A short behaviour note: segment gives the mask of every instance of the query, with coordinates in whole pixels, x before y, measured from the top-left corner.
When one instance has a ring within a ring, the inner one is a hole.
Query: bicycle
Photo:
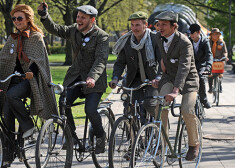
[[[13,152],[14,160],[17,156],[19,160],[19,161],[24,163],[27,168],[31,168],[36,166],[35,163],[35,155],[36,143],[36,139],[39,133],[40,127],[43,123],[40,121],[38,115],[35,119],[32,115],[31,117],[33,121],[36,128],[34,132],[31,137],[26,138],[22,138],[23,133],[20,131],[20,127],[18,127],[18,131],[14,132],[10,130],[9,129],[4,121],[2,114],[0,116],[1,117],[0,124],[0,166],[3,167],[11,166],[9,165],[2,166],[5,159],[4,156],[6,154],[7,150],[7,146],[4,145],[6,142],[13,146],[14,151]],[[7,77],[6,79],[2,80],[0,80],[0,84],[6,82],[14,76],[25,77],[25,75],[18,72],[15,72]],[[25,100],[23,101],[30,115],[29,106]],[[4,90],[0,90],[1,93]]]
[[[131,88],[125,87],[119,84],[117,84],[117,86],[126,92],[122,92],[121,98],[124,102],[128,102],[127,107],[124,108],[128,109],[124,111],[124,114],[115,121],[110,137],[108,154],[109,160],[109,168],[119,167],[129,167],[130,158],[131,154],[131,148],[133,144],[136,135],[141,126],[140,119],[140,106],[141,102],[139,102],[136,100],[133,104],[132,98],[133,94],[133,90],[134,91],[138,90],[148,85],[150,85],[148,81],[140,85],[135,88]],[[135,108],[132,111],[131,108]]]
[[[53,167],[64,167],[68,168],[72,166],[73,150],[75,151],[75,155],[78,162],[81,162],[87,158],[91,155],[94,163],[97,168],[102,168],[108,166],[107,162],[108,158],[107,149],[107,144],[105,148],[105,153],[95,154],[95,142],[96,140],[93,134],[92,126],[88,124],[88,117],[86,117],[83,138],[78,138],[78,137],[75,131],[71,131],[70,123],[68,121],[65,113],[67,98],[67,90],[79,86],[87,84],[83,81],[81,81],[76,83],[70,87],[64,87],[58,83],[58,85],[51,83],[51,85],[54,89],[56,94],[64,94],[65,96],[62,102],[60,113],[60,116],[53,115],[51,119],[47,120],[42,128],[37,141],[36,150],[36,164],[38,168]],[[111,102],[105,102],[101,103],[97,110],[101,116],[102,120],[103,127],[106,133],[106,144],[109,142],[109,138],[112,127],[115,120],[114,115],[111,109]],[[70,107],[78,106],[86,103],[84,101],[75,103]]]
[[[180,107],[179,105],[175,106],[173,103],[171,106],[171,112],[174,117],[178,117],[177,127],[174,142],[174,147],[166,133],[166,131],[163,126],[161,119],[161,114],[162,110],[170,106],[164,106],[164,96],[154,96],[159,102],[159,110],[156,119],[153,118],[152,122],[149,122],[142,126],[137,135],[135,141],[133,145],[131,156],[131,160],[130,164],[131,168],[138,167],[149,167],[147,168],[156,167],[164,167],[165,157],[168,165],[172,165],[177,159],[179,162],[179,167],[198,167],[201,159],[202,151],[202,137],[201,126],[200,122],[197,117],[197,123],[199,136],[199,140],[200,144],[199,153],[197,157],[194,161],[186,161],[185,158],[189,147],[188,144],[188,136],[185,123],[182,118],[181,111],[178,115],[174,111],[174,107]]]
[[[222,78],[218,77],[221,76],[219,75],[224,73],[224,62],[223,62],[226,58],[227,57],[223,57],[220,59],[214,59],[213,62],[212,68],[213,82],[214,80],[213,85],[212,91],[213,93],[213,103],[217,104],[215,105],[218,106],[219,104],[219,95],[221,88],[220,88],[221,86]]]

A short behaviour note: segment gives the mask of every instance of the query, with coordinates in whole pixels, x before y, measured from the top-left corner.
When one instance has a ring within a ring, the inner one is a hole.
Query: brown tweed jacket
[[[48,57],[44,42],[41,34],[37,32],[31,32],[29,38],[23,38],[23,52],[27,55],[31,62],[27,63],[22,60],[20,61],[23,71],[26,72],[28,71],[31,64],[35,62],[38,68],[37,76],[34,76],[33,79],[29,80],[31,89],[31,94],[30,98],[31,100],[30,111],[32,115],[38,115],[45,119],[51,118],[51,114],[57,114],[57,109],[55,97],[52,89],[47,86],[51,81],[51,76],[49,66]],[[4,79],[11,74],[12,74],[16,65],[17,49],[17,38],[15,41],[10,35],[8,39],[0,54],[0,79]],[[0,111],[2,112],[4,101],[4,96],[7,90],[10,83],[10,80],[5,83],[0,83],[0,87],[4,92],[0,92]],[[13,53],[9,51],[13,49]]]
[[[159,90],[165,83],[169,82],[173,83],[174,87],[179,88],[182,95],[188,92],[197,92],[199,87],[199,80],[198,75],[195,64],[193,47],[190,41],[186,36],[181,33],[177,31],[176,31],[167,53],[165,52],[163,44],[163,40],[161,40],[160,33],[157,34],[157,39],[163,61],[166,68],[167,73],[163,73],[161,80],[159,82]]]
[[[86,88],[84,85],[84,93],[86,94],[94,92],[105,92],[107,85],[107,80],[106,67],[109,51],[109,35],[97,26],[95,26],[93,33],[89,35],[90,40],[86,44],[85,46],[82,46],[83,41],[82,37],[82,33],[78,31],[76,23],[72,25],[68,26],[64,26],[56,24],[53,22],[50,16],[45,19],[41,19],[42,22],[47,31],[52,34],[71,41],[72,45],[73,53],[77,55],[75,56],[71,67],[69,68],[65,77],[63,85],[67,86],[76,80],[79,75],[84,82],[88,77],[92,77],[95,81],[95,88]]]

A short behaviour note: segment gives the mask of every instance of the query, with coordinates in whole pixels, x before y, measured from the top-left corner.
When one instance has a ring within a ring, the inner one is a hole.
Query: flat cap
[[[90,15],[94,17],[96,17],[98,13],[97,9],[90,5],[85,5],[77,7],[77,10],[82,12],[88,15]]]
[[[161,20],[165,20],[169,21],[178,22],[178,14],[172,11],[166,11],[162,12],[155,17],[154,19]]]
[[[197,32],[201,30],[201,29],[200,25],[196,24],[191,24],[189,28],[188,34],[189,33],[190,34],[194,34],[192,33]]]
[[[148,14],[144,12],[140,11],[139,11],[137,12],[136,12],[130,15],[130,18],[129,16],[128,21],[138,19],[144,19],[142,20],[148,19]]]
[[[217,33],[221,34],[220,30],[217,28],[212,28],[211,33],[209,34],[216,33]]]

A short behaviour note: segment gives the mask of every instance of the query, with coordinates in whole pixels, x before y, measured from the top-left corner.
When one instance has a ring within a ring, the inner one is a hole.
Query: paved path
[[[223,87],[223,92],[220,96],[220,102],[218,107],[213,105],[212,109],[206,109],[206,118],[204,121],[203,130],[203,134],[204,138],[203,141],[203,152],[202,159],[200,164],[200,168],[207,168],[211,167],[216,168],[235,168],[235,74],[232,75],[231,66],[226,66],[227,70],[224,74]],[[112,110],[117,114],[122,112],[122,103],[120,100],[120,94],[116,94],[115,91],[109,95],[109,100],[113,101]],[[94,168],[91,158],[88,159],[81,163],[78,163],[74,157],[73,168]],[[176,123],[175,119],[170,115],[171,130],[170,135],[172,135],[174,131],[174,127]],[[22,163],[16,162],[11,166],[14,168],[18,168],[25,167]],[[165,167],[179,167],[177,162],[172,166],[168,166],[165,163]],[[211,100],[212,95],[208,94],[208,96]],[[210,139],[204,139],[208,137]]]

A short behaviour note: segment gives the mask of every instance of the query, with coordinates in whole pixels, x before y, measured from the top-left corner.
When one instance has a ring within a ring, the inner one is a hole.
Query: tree
[[[14,25],[13,27],[13,22],[12,22],[10,13],[12,9],[14,3],[18,4],[22,1],[20,0],[1,0],[0,3],[0,11],[3,15],[5,20],[4,25],[5,23],[5,28],[7,36],[8,37],[13,31]]]

